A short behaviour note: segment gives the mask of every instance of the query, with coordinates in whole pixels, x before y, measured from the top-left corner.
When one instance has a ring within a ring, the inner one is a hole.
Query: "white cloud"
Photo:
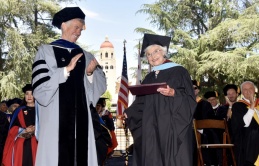
[[[95,19],[99,17],[99,14],[88,10],[82,9],[86,16],[86,17],[90,18]]]

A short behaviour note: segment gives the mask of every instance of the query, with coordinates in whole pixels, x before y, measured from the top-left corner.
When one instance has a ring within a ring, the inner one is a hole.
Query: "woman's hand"
[[[27,133],[34,133],[35,129],[35,126],[31,125],[29,126],[25,129],[26,134]]]
[[[175,92],[175,90],[174,89],[169,87],[169,85],[167,85],[167,88],[159,88],[156,90],[162,94],[162,95],[167,96],[174,96]]]

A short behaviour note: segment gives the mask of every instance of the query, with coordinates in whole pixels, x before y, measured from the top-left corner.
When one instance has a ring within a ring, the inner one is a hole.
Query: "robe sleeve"
[[[88,100],[89,106],[91,103],[94,107],[95,106],[99,99],[101,95],[105,92],[107,88],[107,84],[105,74],[102,69],[98,66],[97,66],[93,73],[93,76],[92,81],[89,81],[86,74],[85,75],[85,82],[86,94]],[[86,65],[87,67],[90,63],[94,58],[95,57],[91,54],[85,51],[84,52],[84,53],[86,57]]]
[[[170,87],[175,89],[175,94],[171,103],[171,111],[176,113],[175,120],[173,123],[176,130],[175,130],[179,140],[184,140],[184,138],[186,134],[188,126],[192,125],[193,116],[197,105],[196,98],[194,94],[193,86],[191,80],[190,76],[188,72],[185,68],[181,67],[178,67],[176,71],[172,72],[172,75],[168,82],[168,83]]]
[[[53,48],[51,46],[47,45],[44,45],[40,46],[33,63],[32,78],[33,94],[38,103],[44,106],[47,106],[53,99],[53,97],[57,91],[59,86],[59,84],[64,83],[67,79],[64,74],[64,68],[58,68],[54,54]]]
[[[133,103],[124,111],[127,115],[126,123],[127,123],[129,129],[134,132],[134,131],[142,126],[142,119],[145,96],[137,96]]]

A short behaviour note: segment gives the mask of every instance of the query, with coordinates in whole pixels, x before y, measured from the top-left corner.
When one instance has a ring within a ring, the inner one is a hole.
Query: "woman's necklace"
[[[217,111],[218,111],[220,104],[218,103],[217,105],[213,107],[213,109],[215,116],[217,115]]]
[[[159,70],[158,70],[156,71],[155,72],[155,77],[156,79],[159,73]]]

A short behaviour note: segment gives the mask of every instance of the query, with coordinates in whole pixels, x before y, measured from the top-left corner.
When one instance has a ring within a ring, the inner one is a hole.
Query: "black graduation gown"
[[[192,165],[192,121],[195,108],[197,103],[195,99],[194,92],[190,76],[187,70],[181,66],[177,66],[169,69],[161,70],[156,78],[154,71],[148,74],[143,81],[143,84],[166,82],[169,86],[175,90],[175,95],[172,97],[165,96],[159,93],[143,96],[138,96],[129,108],[125,110],[128,117],[127,122],[128,126],[131,131],[134,140],[133,163],[134,166],[190,166]]]
[[[209,119],[210,119],[211,116],[213,112],[213,109],[211,105],[208,101],[202,99],[198,101],[196,109],[194,115],[194,119],[198,120]],[[211,154],[211,149],[203,149],[202,152],[203,158],[205,163],[207,164],[211,164],[212,157],[211,156],[216,154]],[[202,143],[208,143],[210,138],[209,138],[214,132],[210,129],[205,129],[204,131],[203,129],[202,139],[201,137]],[[193,132],[193,166],[196,166],[197,164],[197,145],[195,135]]]
[[[193,118],[197,120],[208,119],[209,117],[209,113],[210,115],[212,111],[213,112],[212,106],[211,105],[208,101],[201,99],[202,100],[198,101],[197,105]]]
[[[244,166],[247,162],[251,163],[255,163],[259,153],[259,125],[253,117],[252,120],[249,126],[244,128],[245,124],[243,120],[244,115],[247,113],[248,109],[246,104],[242,102],[237,102],[233,104],[232,109],[232,113],[231,124],[233,137],[232,139],[235,146],[234,148],[235,156],[237,162],[237,166]]]

